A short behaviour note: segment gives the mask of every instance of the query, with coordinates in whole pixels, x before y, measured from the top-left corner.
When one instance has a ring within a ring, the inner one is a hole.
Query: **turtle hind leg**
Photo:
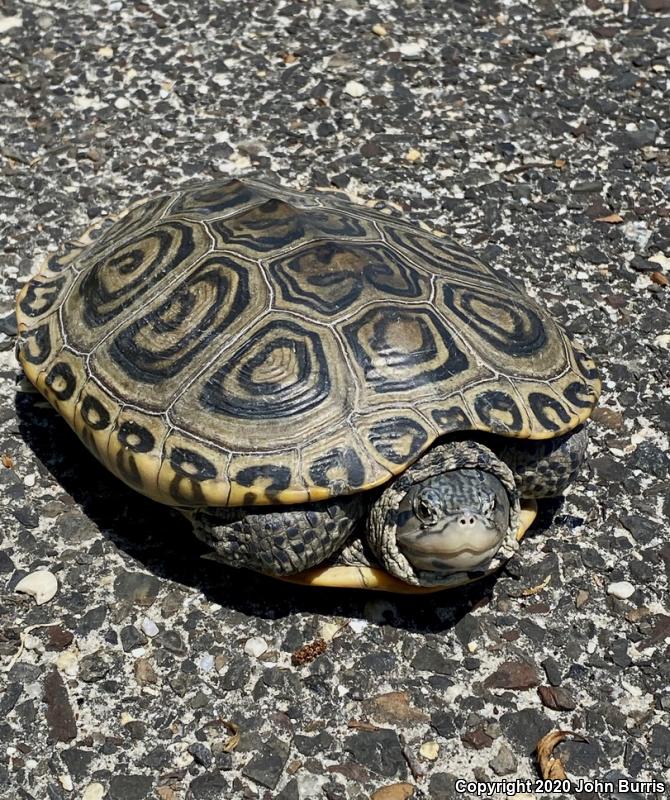
[[[499,456],[512,470],[521,498],[541,498],[559,496],[575,478],[583,462],[587,447],[588,437],[586,426],[582,426],[562,436],[546,440],[506,440],[496,449]]]
[[[247,568],[266,574],[278,576],[292,575],[322,563],[344,544],[367,509],[367,504],[361,496],[355,495],[324,501],[293,506],[226,508],[209,507],[185,512],[192,523],[195,534],[213,549],[219,558],[230,566]]]

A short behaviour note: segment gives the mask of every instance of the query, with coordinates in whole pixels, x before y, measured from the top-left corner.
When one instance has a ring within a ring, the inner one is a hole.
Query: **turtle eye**
[[[495,495],[489,495],[482,500],[481,511],[482,516],[489,520],[492,519],[495,510],[496,504],[496,499]]]
[[[434,525],[439,519],[441,512],[441,500],[439,495],[434,489],[426,489],[416,495],[413,505],[415,513],[418,519],[426,526]]]

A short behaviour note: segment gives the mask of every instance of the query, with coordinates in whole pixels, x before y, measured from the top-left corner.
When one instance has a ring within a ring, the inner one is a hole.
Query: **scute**
[[[303,193],[253,180],[212,181],[139,202],[115,218],[100,220],[67,254],[51,257],[20,293],[16,306],[20,335],[19,356],[28,377],[66,419],[93,454],[130,485],[161,502],[183,506],[297,503],[360,491],[385,483],[412,463],[441,435],[469,429],[542,440],[571,430],[589,416],[601,391],[595,365],[550,317],[511,282],[452,241],[423,231],[407,221],[356,205],[337,194]]]

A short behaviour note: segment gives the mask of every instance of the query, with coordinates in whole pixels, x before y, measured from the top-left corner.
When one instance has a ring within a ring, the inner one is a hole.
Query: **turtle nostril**
[[[461,518],[459,521],[461,525],[465,526],[466,524],[466,520],[465,518]]]
[[[470,517],[469,521],[470,525],[474,525],[475,519],[474,521],[474,517]]]

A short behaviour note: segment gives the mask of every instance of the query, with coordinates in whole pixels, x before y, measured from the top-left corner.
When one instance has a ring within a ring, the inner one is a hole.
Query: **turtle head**
[[[496,554],[507,532],[510,512],[509,498],[501,482],[491,473],[476,469],[456,469],[438,474],[412,486],[398,506],[396,536],[399,549],[417,570],[442,572],[471,571],[484,565]]]

